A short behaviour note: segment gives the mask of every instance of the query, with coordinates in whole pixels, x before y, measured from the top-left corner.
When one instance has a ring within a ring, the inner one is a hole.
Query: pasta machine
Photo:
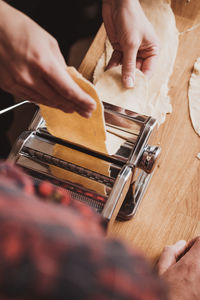
[[[150,146],[149,142],[156,125],[156,120],[151,117],[140,115],[134,112],[104,102],[104,110],[106,127],[106,131],[120,138],[122,142],[114,154],[110,155],[93,151],[93,150],[82,147],[78,143],[74,144],[51,135],[46,128],[45,122],[38,110],[34,117],[29,129],[21,134],[13,148],[9,156],[9,160],[24,169],[26,173],[38,180],[47,180],[68,190],[73,199],[86,203],[92,207],[99,213],[111,224],[116,218],[122,220],[128,220],[134,216],[144,194],[152,175],[156,160],[160,152],[160,148],[156,146]],[[62,149],[62,157],[54,149]],[[73,160],[69,157],[73,156]]]

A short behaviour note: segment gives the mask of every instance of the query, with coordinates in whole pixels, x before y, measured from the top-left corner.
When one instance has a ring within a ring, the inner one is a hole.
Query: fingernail
[[[93,101],[90,105],[90,108],[93,112],[95,110],[97,105],[96,106],[96,102]]]
[[[124,84],[126,88],[133,88],[134,86],[133,78],[129,76],[128,77],[124,77],[123,80]]]
[[[91,112],[95,110],[97,105],[96,106],[96,102],[92,99],[87,105],[84,103],[79,103],[79,104],[78,108],[80,112],[82,110],[87,111],[91,111]]]
[[[180,240],[174,244],[176,245],[174,246],[185,246],[186,245],[186,241],[184,240]]]
[[[84,117],[88,119],[92,116],[92,113],[85,113]]]

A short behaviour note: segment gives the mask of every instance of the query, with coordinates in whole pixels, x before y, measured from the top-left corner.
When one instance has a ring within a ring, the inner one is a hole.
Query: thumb
[[[161,275],[166,272],[168,268],[175,264],[177,259],[185,249],[186,245],[186,241],[184,240],[180,240],[175,244],[170,246],[166,246],[163,250],[159,259],[157,266],[158,274]]]
[[[133,88],[134,84],[135,76],[136,62],[136,58],[138,50],[139,47],[131,47],[129,48],[125,48],[123,51],[122,70],[122,81],[125,88]]]

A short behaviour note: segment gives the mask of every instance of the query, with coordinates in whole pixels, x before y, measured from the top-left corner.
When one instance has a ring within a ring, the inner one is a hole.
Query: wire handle
[[[26,100],[24,101],[23,101],[12,106],[6,108],[2,110],[0,110],[0,115],[5,113],[18,107],[27,103],[33,103],[27,100]]]

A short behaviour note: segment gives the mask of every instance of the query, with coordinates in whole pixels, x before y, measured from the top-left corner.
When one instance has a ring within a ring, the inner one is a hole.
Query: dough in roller
[[[84,168],[88,169],[106,176],[110,176],[110,164],[104,161],[92,156],[89,157],[87,154],[70,149],[56,143],[53,150],[53,156]],[[59,168],[55,166],[51,166],[50,169],[52,174],[57,178],[63,179],[74,183],[79,184],[84,187],[101,194],[102,195],[106,195],[106,190],[104,185],[97,182],[86,177],[80,176],[78,174]]]

